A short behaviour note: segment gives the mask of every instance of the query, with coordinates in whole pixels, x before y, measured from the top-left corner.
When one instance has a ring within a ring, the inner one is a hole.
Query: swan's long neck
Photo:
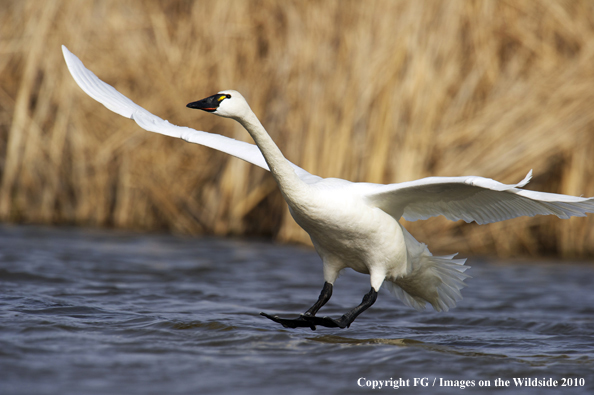
[[[298,195],[302,191],[308,186],[297,176],[293,168],[272,139],[253,112],[249,111],[245,116],[236,119],[248,132],[252,137],[262,153],[283,195],[290,200]]]

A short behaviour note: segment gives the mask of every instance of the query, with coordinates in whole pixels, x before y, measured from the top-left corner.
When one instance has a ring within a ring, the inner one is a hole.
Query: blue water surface
[[[259,315],[261,311],[292,317],[306,310],[317,298],[323,284],[321,261],[310,248],[274,244],[267,241],[186,237],[66,228],[0,225],[0,394],[338,394],[381,393],[430,394],[486,393],[501,394],[594,394],[594,264],[559,262],[503,262],[471,257],[468,286],[458,307],[446,313],[419,312],[405,306],[383,289],[373,308],[361,315],[349,329],[285,329]],[[332,299],[319,313],[336,317],[358,304],[369,289],[369,277],[348,271],[338,279]],[[545,387],[525,387],[526,382]],[[558,387],[546,387],[556,381]]]

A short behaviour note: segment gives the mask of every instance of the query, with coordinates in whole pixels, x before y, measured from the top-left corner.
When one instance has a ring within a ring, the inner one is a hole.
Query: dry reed
[[[307,237],[292,220],[268,173],[220,153],[140,130],[134,123],[108,111],[82,93],[69,76],[59,46],[64,43],[99,76],[144,107],[175,124],[191,126],[249,141],[249,136],[233,122],[186,109],[185,104],[223,89],[240,89],[289,160],[320,176],[385,183],[399,182],[427,176],[481,175],[509,183],[517,182],[533,167],[536,176],[529,188],[576,195],[594,196],[594,167],[589,155],[594,149],[594,6],[591,1],[282,1],[69,1],[3,0],[0,9],[0,217],[2,221],[162,229],[183,233],[246,234],[271,235],[281,240],[307,242]],[[495,253],[501,256],[551,254],[581,257],[594,256],[594,214],[585,219],[523,218],[485,226],[449,222],[441,218],[405,224],[419,240],[429,242],[433,251]]]

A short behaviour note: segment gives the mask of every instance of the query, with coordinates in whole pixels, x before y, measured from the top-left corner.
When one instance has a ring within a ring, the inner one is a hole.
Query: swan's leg
[[[304,314],[306,316],[314,316],[319,310],[322,307],[328,302],[332,295],[333,286],[330,282],[325,282],[322,290],[319,296],[318,301],[307,310]]]
[[[373,287],[363,298],[361,304],[349,311],[337,320],[327,317],[303,316],[301,317],[315,325],[330,327],[346,328],[363,312],[375,303],[378,293]]]
[[[285,327],[293,328],[302,327],[308,327],[313,330],[316,330],[315,325],[304,318],[305,317],[314,317],[320,308],[326,304],[331,297],[333,288],[332,284],[326,281],[317,301],[303,314],[299,318],[295,319],[283,319],[276,316],[272,316],[263,312],[259,313],[263,316],[283,325]]]

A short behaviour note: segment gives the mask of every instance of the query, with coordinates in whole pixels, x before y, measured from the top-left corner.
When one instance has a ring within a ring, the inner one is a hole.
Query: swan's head
[[[224,90],[226,91],[221,91],[214,95],[198,101],[187,104],[188,108],[200,109],[220,116],[236,119],[245,118],[251,110],[247,102],[239,92],[232,90]]]

